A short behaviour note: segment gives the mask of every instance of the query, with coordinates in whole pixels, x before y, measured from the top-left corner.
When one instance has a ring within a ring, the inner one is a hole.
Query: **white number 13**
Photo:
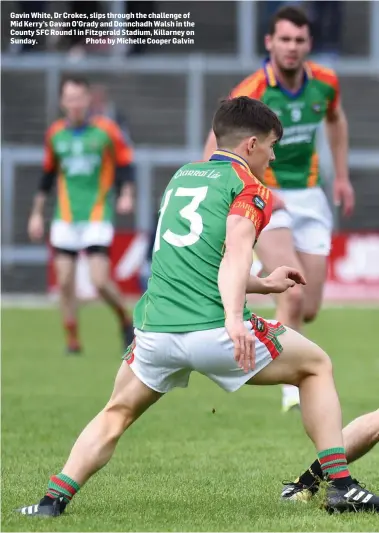
[[[203,221],[201,215],[196,211],[201,203],[207,195],[208,187],[189,188],[180,187],[175,191],[175,196],[186,197],[192,197],[192,201],[183,208],[181,209],[179,213],[182,218],[189,220],[190,224],[190,232],[185,235],[181,235],[174,233],[170,230],[166,230],[162,237],[165,241],[174,246],[179,247],[191,246],[198,241],[203,230]],[[169,189],[165,195],[157,227],[156,236],[154,246],[154,252],[158,251],[160,248],[161,231],[162,219],[169,203],[173,190],[174,189]]]

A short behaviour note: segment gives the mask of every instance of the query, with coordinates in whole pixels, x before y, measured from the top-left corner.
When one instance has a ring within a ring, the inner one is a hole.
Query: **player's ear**
[[[257,137],[255,136],[253,136],[249,138],[247,142],[247,150],[249,154],[254,151],[255,148],[257,143]]]
[[[264,41],[265,43],[265,47],[268,52],[271,52],[272,44],[272,36],[270,34],[266,34],[265,37]]]

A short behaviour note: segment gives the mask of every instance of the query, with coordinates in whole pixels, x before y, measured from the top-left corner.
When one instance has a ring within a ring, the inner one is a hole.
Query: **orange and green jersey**
[[[260,100],[270,107],[278,116],[283,126],[284,131],[282,139],[275,148],[276,159],[267,171],[264,180],[265,185],[275,188],[292,189],[301,189],[320,185],[319,159],[316,149],[316,132],[323,119],[335,110],[339,103],[340,95],[338,78],[332,70],[311,62],[304,63],[304,81],[299,91],[292,93],[282,87],[276,78],[271,63],[266,61],[263,68],[252,74],[235,87],[231,93],[230,97],[246,96]]]
[[[113,200],[113,190],[116,168],[126,166],[132,162],[133,155],[132,150],[125,142],[121,131],[114,121],[100,116],[91,119],[79,128],[73,128],[64,119],[56,121],[48,130],[46,135],[44,165],[44,172],[49,173],[55,172],[57,176],[57,203],[54,218],[68,222],[112,220],[114,215]]]
[[[163,195],[152,258],[152,271],[147,290],[134,308],[134,326],[144,331],[167,332],[184,332],[210,329],[225,326],[225,314],[218,286],[218,274],[225,247],[227,217],[232,213],[247,218],[255,225],[256,239],[270,219],[272,208],[272,193],[253,176],[245,160],[233,153],[223,150],[217,150],[208,161],[188,164],[180,168],[172,177]],[[248,321],[250,314],[245,304],[244,317]]]

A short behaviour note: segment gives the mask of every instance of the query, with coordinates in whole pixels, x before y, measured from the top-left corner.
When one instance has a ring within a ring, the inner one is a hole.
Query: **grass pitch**
[[[112,389],[114,376],[120,363],[121,347],[117,325],[110,312],[101,306],[83,308],[81,321],[85,355],[78,357],[64,355],[58,310],[3,310],[2,320],[2,531],[379,531],[379,515],[351,515],[329,516],[313,502],[306,505],[279,502],[281,480],[292,480],[315,456],[313,447],[303,432],[299,413],[282,414],[280,410],[280,387],[246,387],[229,395],[201,376],[193,375],[188,390],[177,390],[163,398],[138,421],[121,440],[113,460],[82,489],[62,517],[57,519],[32,519],[15,514],[12,509],[18,506],[36,503],[44,493],[49,475],[59,472],[76,437],[87,422],[103,407]],[[379,376],[378,330],[379,313],[377,309],[344,309],[340,310],[324,310],[315,324],[307,328],[307,335],[321,345],[332,357],[335,367],[335,376],[343,408],[345,424],[358,415],[378,408]],[[379,493],[379,447],[352,466],[352,474]]]

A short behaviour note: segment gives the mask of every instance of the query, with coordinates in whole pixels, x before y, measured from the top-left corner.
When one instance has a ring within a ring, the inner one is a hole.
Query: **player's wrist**
[[[261,283],[261,294],[270,294],[272,290],[273,286],[273,284],[272,280],[268,277],[266,278],[259,278]]]
[[[232,322],[243,322],[243,313],[241,312],[240,314],[239,312],[227,313],[226,311],[225,316],[225,321]]]
[[[350,179],[349,176],[343,173],[339,174],[340,173],[337,173],[335,178],[337,182],[342,183],[350,183]]]

